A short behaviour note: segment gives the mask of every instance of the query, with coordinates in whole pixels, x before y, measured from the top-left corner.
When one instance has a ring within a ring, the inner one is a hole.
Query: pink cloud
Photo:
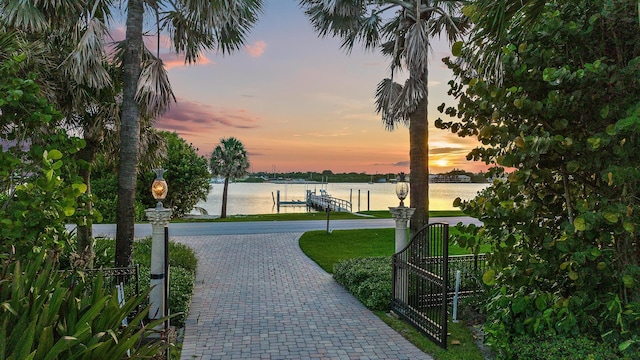
[[[173,105],[171,109],[161,117],[156,120],[155,127],[162,130],[174,131],[198,148],[207,151],[213,148],[218,141],[222,134],[228,133],[232,129],[250,129],[259,127],[260,118],[256,115],[250,114],[247,110],[243,109],[224,108],[182,99],[178,99],[177,103]]]
[[[180,54],[170,53],[165,53],[160,56],[167,70],[174,68],[181,67],[189,66],[189,64],[185,63],[185,59],[184,55]],[[197,63],[190,65],[199,65],[216,64],[214,62],[201,53],[198,59]]]
[[[257,41],[252,44],[246,45],[245,48],[246,52],[252,57],[257,58],[263,55],[264,52],[267,46],[266,42],[262,41]]]

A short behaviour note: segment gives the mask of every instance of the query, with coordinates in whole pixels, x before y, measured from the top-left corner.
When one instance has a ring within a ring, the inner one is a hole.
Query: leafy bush
[[[113,171],[101,162],[98,162],[92,173],[91,188],[92,192],[96,199],[94,203],[94,207],[102,216],[101,223],[116,223],[116,217],[118,181],[116,176]],[[145,210],[147,207],[140,201],[136,198],[135,205],[135,222],[141,222],[146,219]],[[143,189],[148,192],[147,188]]]
[[[435,121],[437,127],[451,130],[461,136],[475,136],[483,143],[468,155],[468,159],[481,160],[491,167],[489,174],[497,179],[473,200],[458,203],[465,213],[485,224],[478,232],[491,245],[490,266],[482,278],[492,288],[487,307],[487,339],[496,348],[511,348],[511,339],[522,335],[602,338],[627,353],[640,347],[640,243],[638,239],[640,216],[636,206],[640,190],[640,160],[639,153],[640,105],[637,100],[640,96],[640,39],[637,35],[637,7],[635,2],[621,1],[546,2],[543,12],[529,31],[506,31],[500,61],[502,81],[483,78],[480,68],[463,66],[478,49],[465,48],[460,59],[446,61],[458,80],[451,82],[450,94],[456,99],[456,107],[438,108],[449,117]],[[567,46],[582,44],[574,51],[566,52]],[[615,45],[604,39],[617,38]],[[483,16],[483,10],[473,16]]]
[[[198,155],[198,149],[188,143],[175,132],[160,131],[159,135],[167,142],[167,158],[160,164],[165,171],[164,177],[169,185],[169,192],[163,203],[166,207],[172,209],[174,217],[179,218],[192,211],[199,201],[205,201],[210,190],[210,181],[211,175],[208,170],[208,160],[203,156]],[[137,198],[146,208],[155,207],[156,203],[148,189],[156,176],[152,171],[141,172],[138,176]]]
[[[96,223],[102,223],[111,224],[116,223],[116,217],[117,197],[105,198],[101,191],[101,195],[96,196],[96,200],[94,204],[94,208],[102,215],[102,219],[100,221],[96,221]],[[142,222],[146,220],[145,212],[146,208],[141,202],[135,201],[134,205],[135,207],[134,216],[135,222]]]
[[[193,251],[187,245],[182,244],[169,241],[169,265],[172,267],[181,267],[193,273],[195,273],[197,266],[197,260]],[[139,264],[150,266],[151,260],[151,253],[152,239],[148,237],[134,243],[134,262]]]
[[[373,257],[369,258],[354,258],[334,264],[334,277],[337,282],[341,284],[351,293],[363,303],[368,309],[387,311],[390,309],[392,293],[392,263],[390,257]]]
[[[12,51],[0,60],[0,114],[0,140],[2,144],[0,154],[0,193],[4,193],[0,207],[0,253],[10,253],[14,247],[16,256],[22,259],[40,257],[47,251],[55,254],[63,249],[69,238],[65,223],[74,223],[85,216],[90,218],[92,214],[79,214],[79,205],[86,200],[86,186],[77,175],[78,164],[71,156],[85,145],[84,140],[69,136],[65,130],[57,128],[63,117],[41,92],[35,80],[39,74],[33,73],[26,76],[22,71],[28,62],[26,54]],[[13,41],[12,34],[3,33],[1,42]]]
[[[148,307],[135,316],[126,327],[121,326],[122,320],[135,310],[146,297],[146,293],[129,299],[121,307],[115,295],[105,292],[102,277],[98,276],[91,282],[85,282],[82,276],[70,276],[66,273],[57,271],[52,260],[39,258],[34,261],[26,263],[24,269],[18,261],[6,260],[0,266],[0,302],[2,306],[0,313],[0,359],[73,359],[90,358],[119,359],[127,357],[127,351],[131,351],[131,358],[149,358],[161,352],[164,345],[147,337],[160,322],[151,323],[144,326],[142,320],[148,312]]]
[[[543,339],[526,336],[522,336],[513,339],[509,347],[505,348],[503,352],[496,357],[496,360],[526,359],[531,360],[566,359],[583,359],[596,360],[621,359],[622,357],[611,347],[605,344],[596,342],[585,337],[571,338],[561,337],[547,338]]]

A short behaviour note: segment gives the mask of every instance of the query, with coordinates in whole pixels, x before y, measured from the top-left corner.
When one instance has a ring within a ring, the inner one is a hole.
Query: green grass
[[[395,251],[395,228],[383,229],[336,230],[331,233],[324,231],[313,231],[304,233],[298,242],[303,252],[329,273],[333,273],[333,267],[335,263],[348,259],[358,257],[391,256]],[[437,360],[448,360],[461,359],[480,360],[484,358],[476,345],[472,334],[462,322],[456,323],[449,322],[448,330],[451,335],[447,338],[449,342],[448,350],[442,349],[406,322],[391,317],[382,311],[375,311],[376,315],[395,330],[423,351],[431,355]],[[468,254],[465,249],[455,246],[450,246],[448,252],[452,255]],[[459,344],[451,345],[451,340],[457,340]],[[455,233],[456,229],[450,228],[450,233]],[[488,250],[485,246],[480,252]]]
[[[223,219],[218,218],[214,219],[197,218],[181,219],[174,219],[170,222],[233,222],[256,221],[284,221],[307,220],[326,220],[327,215],[323,212],[307,212],[305,213],[293,213],[271,214],[239,215],[233,215]],[[330,220],[362,219],[381,218],[392,218],[391,213],[387,210],[376,210],[372,211],[362,211],[358,213],[338,212],[330,212]],[[430,217],[440,217],[465,216],[460,210],[443,210],[441,211],[430,211]]]
[[[326,271],[332,273],[334,264],[343,260],[358,257],[391,256],[395,251],[395,228],[379,229],[336,230],[331,233],[322,230],[306,232],[302,236],[299,241],[300,246],[304,253],[312,259]],[[467,250],[453,245],[449,247],[449,255],[457,255],[468,254]],[[450,228],[450,233],[455,234],[456,229]],[[487,251],[488,247],[481,248],[481,252]]]
[[[373,311],[379,318],[424,352],[429,354],[437,360],[482,360],[483,356],[475,343],[475,340],[472,334],[462,322],[454,323],[449,320],[448,327],[448,349],[446,350],[441,348],[409,324],[402,320],[393,318],[383,311]],[[452,344],[453,340],[457,344]]]

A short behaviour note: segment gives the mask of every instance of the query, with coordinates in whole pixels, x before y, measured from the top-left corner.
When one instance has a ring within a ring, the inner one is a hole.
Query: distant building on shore
[[[429,182],[432,183],[471,183],[471,177],[464,175],[458,175],[438,174],[429,174]]]

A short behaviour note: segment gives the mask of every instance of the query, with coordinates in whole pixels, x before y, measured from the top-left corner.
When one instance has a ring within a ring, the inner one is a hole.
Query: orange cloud
[[[172,68],[180,67],[184,67],[189,65],[188,63],[185,63],[185,59],[184,55],[180,54],[176,54],[170,53],[172,54],[160,54],[166,69],[168,70]],[[199,65],[216,64],[204,55],[205,54],[200,53],[197,63],[191,65]]]
[[[246,45],[245,47],[245,51],[252,57],[257,58],[263,55],[264,52],[267,46],[266,42],[262,41],[257,41],[252,44]]]

